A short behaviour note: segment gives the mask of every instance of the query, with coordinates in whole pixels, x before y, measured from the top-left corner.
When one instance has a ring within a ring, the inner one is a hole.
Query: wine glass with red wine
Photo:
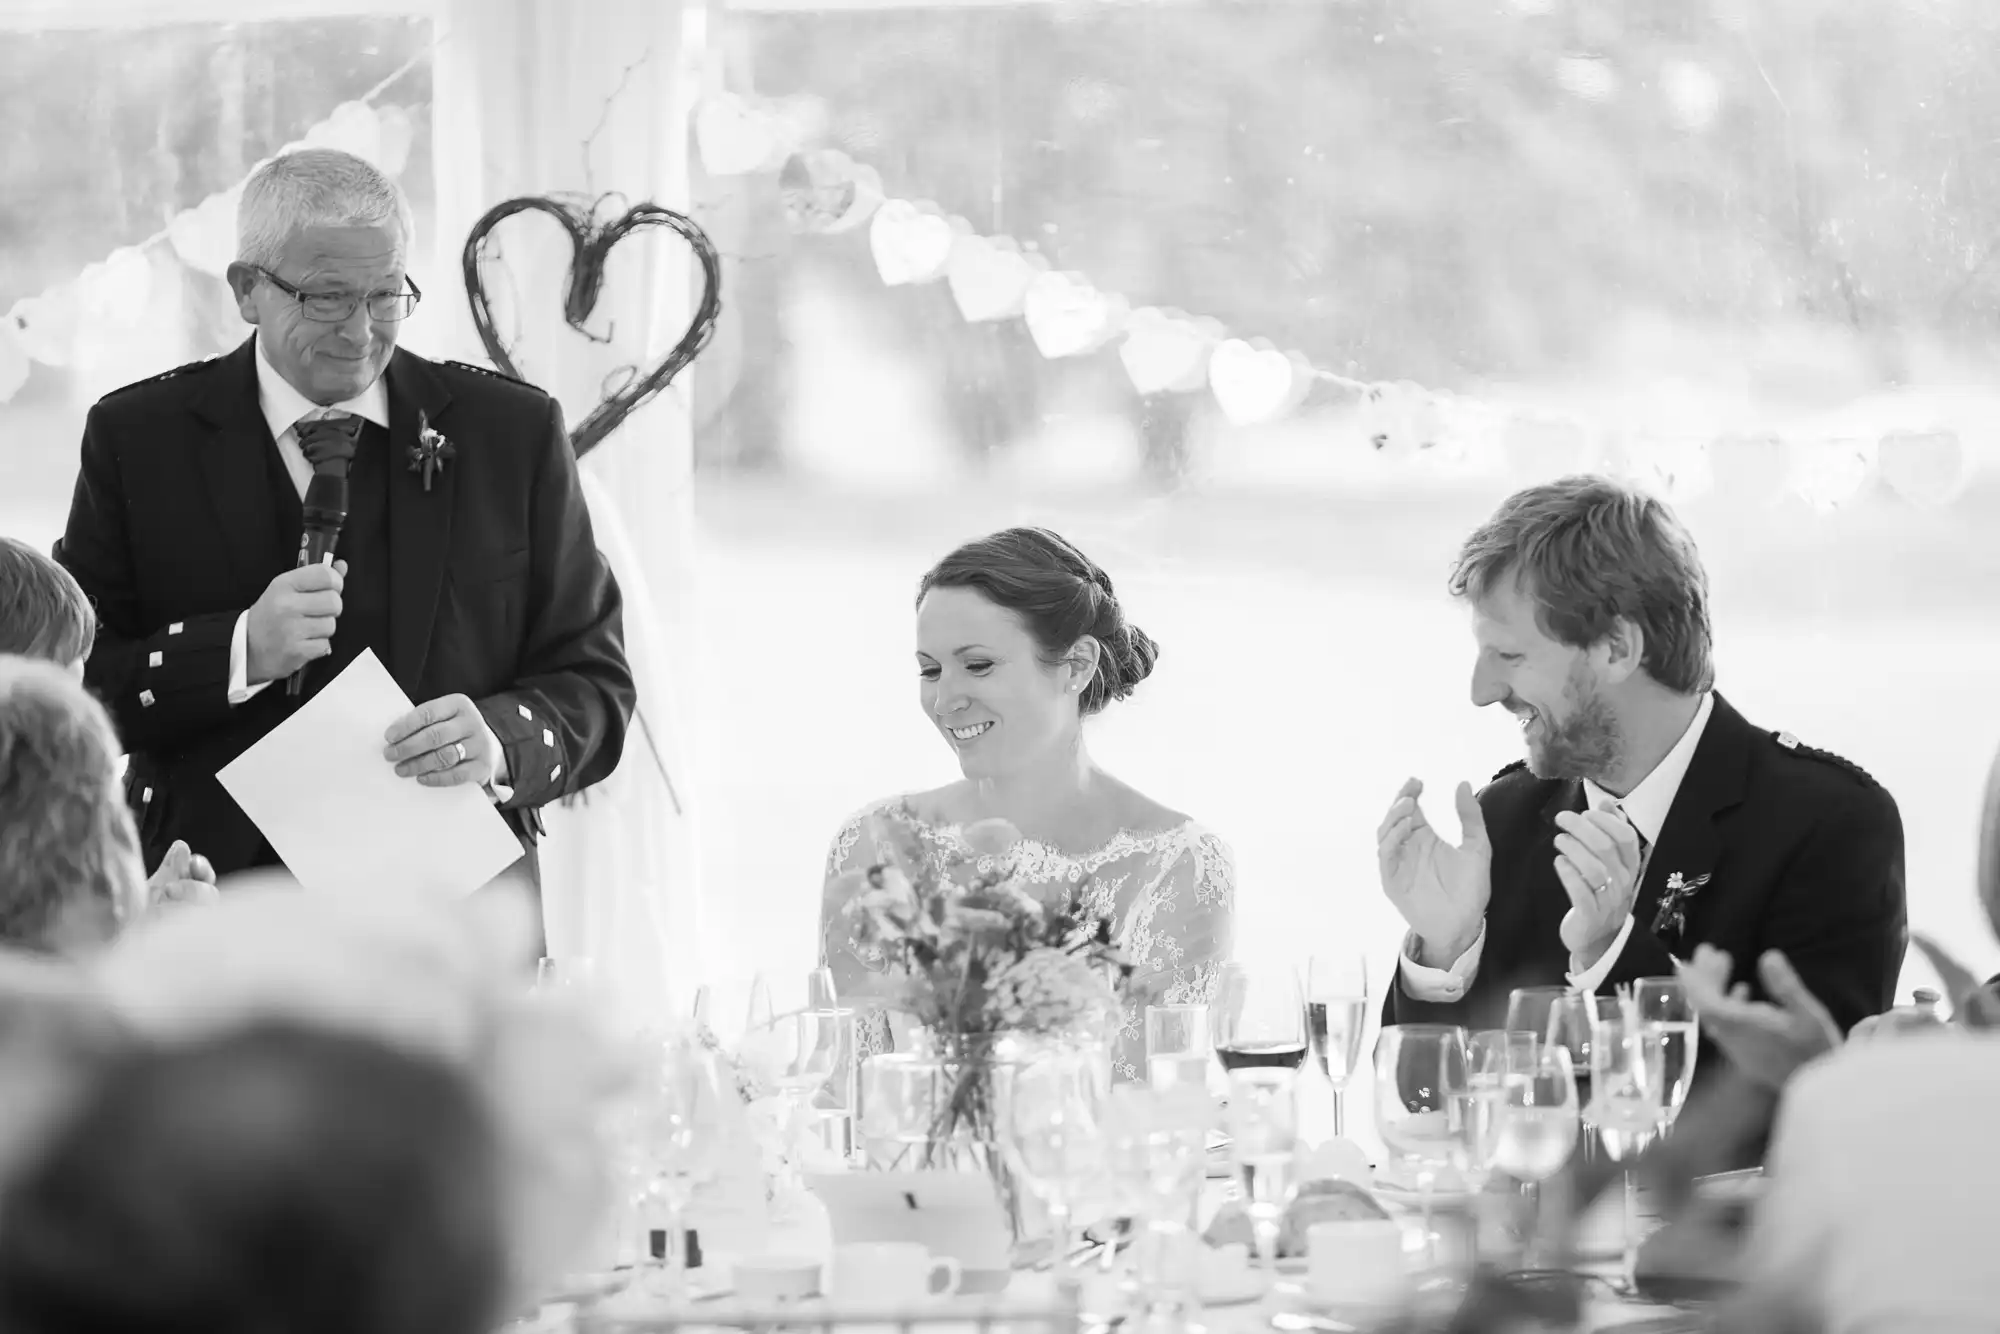
[[[1256,1068],[1300,1069],[1309,1047],[1305,1007],[1295,971],[1290,968],[1256,968],[1235,962],[1226,967],[1210,1010],[1211,1035],[1216,1056],[1226,1071]]]

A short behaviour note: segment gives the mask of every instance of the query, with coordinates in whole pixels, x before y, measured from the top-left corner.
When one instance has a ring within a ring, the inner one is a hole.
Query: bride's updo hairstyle
[[[1067,659],[1076,642],[1088,635],[1102,646],[1096,673],[1082,693],[1079,708],[1084,717],[1100,712],[1110,701],[1126,699],[1151,672],[1160,652],[1154,640],[1126,620],[1108,574],[1056,532],[1041,528],[1016,527],[971,541],[951,552],[921,579],[916,602],[937,588],[970,589],[1017,616],[1039,647],[1046,665],[1057,666]]]

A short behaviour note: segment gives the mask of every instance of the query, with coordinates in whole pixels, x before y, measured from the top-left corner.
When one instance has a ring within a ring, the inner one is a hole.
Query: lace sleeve
[[[1227,844],[1213,834],[1192,826],[1189,839],[1167,849],[1157,875],[1131,906],[1121,937],[1136,970],[1129,986],[1124,1024],[1114,1054],[1115,1071],[1124,1079],[1143,1079],[1145,1059],[1145,1009],[1155,1005],[1208,1004],[1213,998],[1221,971],[1233,952],[1235,906],[1234,857]]]
[[[884,960],[879,950],[864,946],[856,940],[845,910],[854,892],[852,886],[841,882],[853,872],[864,871],[881,861],[873,833],[874,818],[897,804],[894,799],[872,805],[850,817],[841,827],[830,848],[825,870],[819,931],[821,962],[832,970],[836,989],[843,1001],[857,1001],[882,995]]]

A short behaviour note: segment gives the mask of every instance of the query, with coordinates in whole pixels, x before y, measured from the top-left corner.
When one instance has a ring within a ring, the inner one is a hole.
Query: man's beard
[[[1617,716],[1587,678],[1572,674],[1565,691],[1566,715],[1556,727],[1546,713],[1540,715],[1535,733],[1529,738],[1529,770],[1541,778],[1568,781],[1600,778],[1614,769],[1622,752],[1622,735]]]

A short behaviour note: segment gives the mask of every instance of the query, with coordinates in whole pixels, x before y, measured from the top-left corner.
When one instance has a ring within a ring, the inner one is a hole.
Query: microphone
[[[303,525],[297,563],[298,569],[313,564],[332,564],[334,551],[349,508],[349,485],[344,470],[340,473],[315,471],[309,482],[302,504]],[[303,665],[288,678],[287,695],[295,698],[301,694],[308,667]]]

